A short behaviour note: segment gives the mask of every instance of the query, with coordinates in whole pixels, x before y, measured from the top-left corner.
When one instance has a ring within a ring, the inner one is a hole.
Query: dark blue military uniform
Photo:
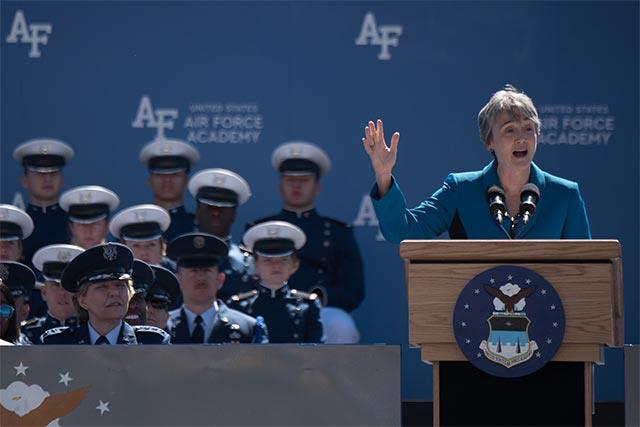
[[[167,242],[171,242],[176,237],[183,234],[192,232],[195,230],[194,219],[194,214],[187,212],[184,206],[180,206],[168,210],[171,218],[171,222],[169,228],[162,234]]]
[[[59,320],[47,314],[46,316],[31,319],[22,325],[22,331],[33,344],[41,344],[40,337],[47,330],[63,326],[72,326],[77,326],[77,318],[73,317],[69,318],[64,325],[61,324]]]
[[[320,306],[317,295],[290,289],[286,285],[276,291],[258,284],[256,289],[247,293],[235,295],[227,302],[230,307],[235,308],[252,316],[263,316],[269,329],[269,343],[320,343],[323,339],[323,332],[320,320]]]
[[[237,245],[228,240],[226,242],[230,249],[228,259],[219,266],[219,270],[225,273],[225,280],[223,285],[217,293],[217,298],[222,301],[226,301],[234,295],[253,290],[258,283],[254,274],[253,260],[251,255],[247,251],[243,250]]]
[[[247,228],[256,224],[267,221],[278,220],[286,221],[300,227],[306,235],[307,239],[306,243],[298,252],[300,266],[297,272],[292,275],[288,282],[290,288],[318,294],[327,306],[337,307],[349,312],[357,308],[364,298],[364,278],[362,260],[351,226],[337,220],[321,216],[313,209],[300,214],[283,209],[279,214],[257,220],[247,226]]]
[[[34,224],[34,230],[32,234],[23,241],[23,253],[26,265],[32,268],[31,261],[33,254],[40,248],[51,244],[64,243],[69,243],[68,220],[67,214],[57,203],[45,208],[29,204],[26,211],[32,219]]]
[[[34,230],[32,234],[23,241],[23,255],[25,264],[35,271],[37,271],[32,264],[32,258],[35,252],[41,248],[50,244],[69,243],[68,220],[67,214],[57,203],[45,208],[29,204],[26,211],[32,219],[34,226]],[[39,289],[33,288],[29,299],[30,307],[30,311],[29,318],[34,318],[46,316],[46,305],[41,296]]]
[[[254,337],[259,336],[264,331],[257,331],[255,327],[257,323],[255,319],[239,311],[230,308],[218,301],[218,312],[216,316],[214,325],[210,335],[206,340],[206,343],[227,343],[231,342],[244,343],[250,343],[254,342]],[[174,344],[191,344],[192,342],[188,324],[187,316],[182,308],[170,312],[169,326],[171,324],[171,342]]]
[[[132,326],[123,321],[118,337],[117,344],[131,345],[140,344],[170,344],[170,335],[161,329],[152,326],[144,325]],[[91,344],[90,336],[88,326],[85,321],[75,326],[67,326],[51,329],[45,332],[40,338],[42,344]]]

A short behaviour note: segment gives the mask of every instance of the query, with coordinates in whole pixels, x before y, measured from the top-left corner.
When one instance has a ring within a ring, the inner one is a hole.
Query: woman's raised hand
[[[392,136],[391,141],[391,145],[387,146],[384,136],[383,124],[382,120],[378,119],[375,125],[373,121],[369,121],[368,125],[364,128],[365,136],[362,140],[363,147],[370,158],[378,186],[379,195],[382,196],[387,192],[391,184],[391,174],[397,158],[397,149],[400,136],[399,132],[395,132]]]

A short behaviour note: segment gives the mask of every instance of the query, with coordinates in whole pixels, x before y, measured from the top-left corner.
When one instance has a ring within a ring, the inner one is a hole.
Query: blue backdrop
[[[490,160],[478,137],[476,114],[492,93],[508,82],[525,90],[535,100],[545,125],[535,161],[545,170],[579,182],[588,207],[594,238],[619,239],[623,245],[625,289],[626,343],[639,343],[638,290],[638,62],[638,2],[170,2],[35,2],[3,1],[1,7],[1,200],[6,203],[27,201],[18,181],[22,171],[10,153],[21,141],[40,136],[59,138],[75,147],[76,157],[65,170],[65,187],[89,184],[103,185],[119,193],[122,207],[150,201],[146,170],[138,162],[139,149],[159,132],[191,141],[203,155],[196,169],[222,166],[240,173],[252,186],[254,197],[240,208],[233,232],[238,241],[245,222],[278,210],[277,176],[270,166],[270,153],[280,143],[298,138],[320,144],[332,158],[333,170],[324,180],[318,208],[324,214],[354,223],[366,268],[367,298],[355,314],[364,342],[403,344],[403,399],[431,399],[431,369],[419,360],[419,352],[407,347],[407,305],[402,262],[396,246],[381,240],[366,197],[373,179],[368,160],[360,145],[363,125],[370,119],[383,118],[388,134],[398,129],[402,134],[395,173],[412,205],[430,195],[451,171],[478,170]],[[606,366],[597,368],[596,383],[597,400],[623,400],[622,352],[614,349],[606,352]]]

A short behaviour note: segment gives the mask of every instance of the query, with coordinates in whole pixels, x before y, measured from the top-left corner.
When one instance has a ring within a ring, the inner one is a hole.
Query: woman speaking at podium
[[[549,174],[533,163],[541,123],[535,106],[527,95],[508,85],[504,89],[496,92],[478,114],[480,138],[492,156],[491,162],[480,171],[449,174],[441,188],[415,208],[407,208],[405,199],[392,173],[396,160],[400,133],[393,133],[389,147],[385,141],[382,120],[368,123],[364,130],[363,147],[370,158],[376,181],[370,193],[382,233],[387,241],[394,243],[407,239],[430,239],[447,232],[452,239],[591,239],[590,227],[584,203],[576,183]],[[440,392],[440,420],[443,425],[576,425],[585,424],[583,402],[584,364],[574,362],[550,362],[534,373],[518,378],[493,377],[467,362],[439,362],[439,383],[450,387],[449,393]]]
[[[536,107],[527,95],[508,84],[504,89],[496,92],[478,114],[478,122],[481,140],[494,159],[480,171],[449,174],[441,188],[418,206],[408,210],[404,196],[391,172],[395,164],[400,136],[398,132],[392,135],[390,147],[385,142],[382,120],[367,123],[362,144],[371,161],[376,180],[371,196],[383,236],[388,242],[397,243],[406,239],[427,239],[436,237],[447,230],[451,239],[502,239],[506,238],[529,239],[590,239],[591,235],[585,206],[576,183],[552,175],[540,169],[533,161],[541,126]]]

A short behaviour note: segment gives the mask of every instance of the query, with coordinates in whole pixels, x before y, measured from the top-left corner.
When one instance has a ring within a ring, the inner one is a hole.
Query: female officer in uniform
[[[117,243],[107,243],[90,248],[72,260],[63,272],[61,283],[64,288],[75,295],[73,299],[78,315],[78,326],[53,328],[42,335],[41,340],[44,344],[166,344],[171,339],[167,333],[156,327],[143,325],[133,326],[123,321],[128,309],[129,302],[134,293],[131,279],[134,263],[133,253],[125,246]]]

